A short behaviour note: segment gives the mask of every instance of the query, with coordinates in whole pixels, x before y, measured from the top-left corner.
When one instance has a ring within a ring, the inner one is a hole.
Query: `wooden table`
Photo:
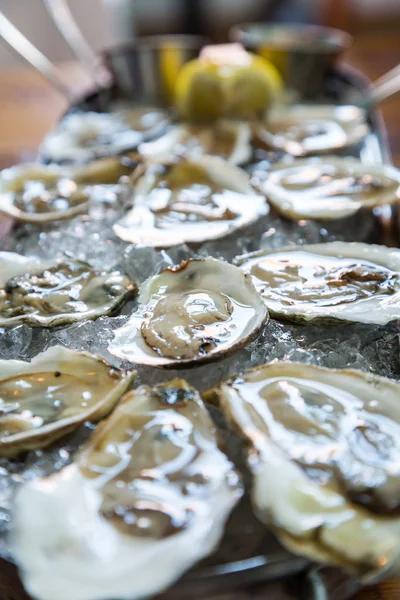
[[[43,136],[56,122],[67,106],[67,101],[36,73],[25,68],[0,73],[0,169],[23,160],[28,160],[35,157],[36,150]],[[390,34],[369,35],[363,36],[356,40],[353,48],[349,50],[344,58],[345,62],[361,70],[371,79],[375,79],[400,62],[400,43],[398,35]],[[400,119],[398,115],[400,98],[390,101],[382,108],[388,131],[395,164],[400,167]],[[400,600],[400,580],[373,587],[357,596],[357,600]],[[67,83],[81,94],[87,84],[86,78],[79,67],[74,62],[61,65]],[[242,592],[238,595],[224,595],[224,600],[249,600],[255,596],[251,593]],[[10,599],[19,597],[10,594]]]

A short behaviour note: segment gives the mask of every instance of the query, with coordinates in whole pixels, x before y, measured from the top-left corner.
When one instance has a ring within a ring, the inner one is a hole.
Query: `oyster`
[[[254,126],[255,142],[278,150],[282,150],[294,156],[303,156],[328,152],[353,145],[363,139],[369,131],[366,121],[366,112],[355,106],[307,105],[297,105],[283,108],[275,108],[269,111],[266,123],[258,123]]]
[[[160,274],[150,278],[141,285],[139,300],[141,305],[123,326],[114,332],[115,336],[107,349],[114,355],[134,363],[168,368],[194,366],[199,363],[220,359],[248,343],[255,337],[267,320],[268,312],[261,298],[254,287],[249,276],[230,264],[212,258],[187,260],[178,266],[165,269]]]
[[[15,456],[24,451],[46,447],[61,437],[74,430],[87,421],[97,422],[108,414],[131,383],[134,376],[131,372],[124,374],[120,371],[112,368],[97,357],[61,347],[52,347],[28,362],[13,360],[0,360],[0,456]]]
[[[50,477],[29,482],[19,490],[15,507],[14,551],[27,591],[39,600],[95,600],[143,598],[165,589],[194,564],[215,549],[222,536],[226,519],[242,494],[240,480],[231,463],[218,447],[214,426],[197,392],[184,381],[178,379],[152,388],[143,386],[128,394],[107,421],[97,428],[76,462]]]
[[[372,210],[376,207],[395,203],[400,201],[400,171],[391,165],[366,165],[353,158],[328,157],[323,159],[298,159],[289,164],[276,164],[266,179],[260,185],[260,189],[266,195],[269,202],[279,213],[292,220],[307,219],[335,220],[351,216],[362,209]]]
[[[209,240],[223,237],[236,230],[249,225],[268,213],[269,208],[264,198],[256,193],[250,184],[248,175],[237,167],[218,157],[203,156],[196,159],[187,159],[172,165],[150,164],[143,175],[136,182],[133,208],[118,222],[114,225],[114,231],[122,240],[142,245],[163,248],[183,243],[201,243]]]
[[[329,324],[339,320],[384,325],[391,321],[400,319],[400,251],[381,246],[358,243],[333,242],[324,244],[318,244],[284,248],[277,250],[263,250],[237,258],[235,262],[242,270],[252,276],[254,285],[261,295],[269,311],[275,316],[282,317],[297,321],[321,320]]]
[[[79,169],[70,169],[55,165],[27,164],[11,167],[0,172],[0,213],[7,215],[20,222],[39,223],[44,223],[72,218],[78,214],[87,212],[90,200],[99,198],[104,201],[109,194],[109,185],[118,183],[122,176],[131,174],[137,164],[127,157],[124,161],[120,158],[114,158],[99,160]]]
[[[400,573],[400,464],[398,459],[400,451],[400,385],[390,380],[351,370],[331,370],[303,364],[275,362],[251,370],[223,382],[218,389],[206,392],[205,400],[218,399],[226,415],[248,443],[248,464],[253,476],[253,505],[260,520],[273,528],[280,539],[289,549],[318,561],[340,565],[349,571],[367,579],[379,573]]]
[[[205,154],[219,156],[234,164],[240,165],[249,161],[252,155],[251,138],[251,129],[248,123],[225,120],[220,120],[209,126],[185,123],[174,126],[163,136],[156,140],[141,144],[138,148],[139,153],[155,162],[173,157],[187,156],[194,158]]]
[[[40,149],[41,155],[46,159],[52,162],[63,163],[82,163],[98,158],[115,155],[127,151],[135,149],[141,142],[154,136],[161,134],[167,125],[169,120],[165,112],[155,108],[138,108],[133,110],[110,113],[84,112],[77,112],[66,115],[57,128],[45,137]]]
[[[0,327],[9,327],[23,323],[33,326],[53,327],[59,325],[89,319],[112,313],[127,300],[136,294],[136,286],[128,277],[118,270],[110,271],[96,269],[84,262],[67,258],[46,262],[34,257],[25,257],[16,253],[0,252]]]

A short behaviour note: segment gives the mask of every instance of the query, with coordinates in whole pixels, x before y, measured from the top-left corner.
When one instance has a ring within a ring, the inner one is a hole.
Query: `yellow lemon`
[[[228,117],[242,119],[251,119],[267,109],[278,96],[282,89],[282,83],[278,72],[275,67],[264,58],[248,53],[243,49],[234,45],[212,46],[203,50],[199,58],[186,64],[179,73],[176,84],[176,104],[179,112],[183,118],[190,120],[208,120],[220,117]]]

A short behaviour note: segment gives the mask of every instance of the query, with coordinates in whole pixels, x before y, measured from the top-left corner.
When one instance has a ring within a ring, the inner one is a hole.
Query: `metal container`
[[[133,98],[137,101],[148,101],[169,107],[173,98],[174,85],[179,71],[185,63],[198,57],[199,51],[209,41],[201,36],[179,35],[154,36],[137,38],[134,43],[119,46],[107,49],[104,53],[105,66],[110,70],[119,97]]]
[[[312,98],[319,95],[324,90],[327,75],[341,53],[351,45],[352,37],[345,32],[335,29],[309,25],[291,25],[248,23],[233,27],[230,31],[230,40],[242,43],[247,49],[268,59],[275,65],[283,77],[286,87],[301,98]]]

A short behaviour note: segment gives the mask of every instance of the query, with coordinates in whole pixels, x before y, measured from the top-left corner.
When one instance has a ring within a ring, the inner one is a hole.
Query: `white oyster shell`
[[[363,139],[369,131],[366,121],[366,114],[364,110],[354,106],[310,105],[297,105],[293,106],[274,108],[268,112],[268,117],[266,123],[259,123],[255,125],[256,137],[263,143],[276,149],[282,150],[294,156],[300,156],[313,155],[332,151],[353,145]]]
[[[140,288],[140,306],[124,325],[113,332],[115,336],[108,349],[114,355],[134,363],[169,368],[194,366],[199,363],[220,359],[251,341],[267,321],[268,313],[264,303],[251,282],[251,277],[233,265],[211,258],[189,260],[176,267],[169,268],[144,282]]]
[[[26,257],[12,252],[0,252],[0,327],[11,327],[23,323],[33,326],[53,327],[58,325],[76,322],[81,320],[92,319],[111,313],[136,293],[136,284],[120,271],[110,271],[95,269],[86,263],[65,258],[45,261],[35,257]]]
[[[249,225],[268,213],[269,209],[264,197],[257,194],[250,184],[248,175],[241,169],[218,157],[203,156],[196,159],[187,159],[170,166],[150,164],[136,183],[132,209],[118,222],[114,225],[114,231],[122,240],[141,245],[164,248],[183,243],[199,243],[223,237],[234,231]]]
[[[142,386],[127,395],[108,420],[98,427],[75,463],[50,477],[28,483],[20,490],[16,500],[13,548],[27,591],[39,600],[104,600],[142,598],[153,595],[169,586],[194,564],[214,550],[222,537],[226,520],[242,493],[240,482],[232,464],[218,448],[214,426],[197,392],[181,379],[154,387]]]
[[[250,160],[252,154],[251,139],[251,129],[249,123],[226,120],[220,120],[210,125],[197,125],[186,123],[175,125],[164,135],[156,140],[138,145],[138,152],[153,162],[167,160],[173,157],[184,156],[194,158],[205,154],[218,156],[236,165],[244,164]]]
[[[400,171],[391,165],[367,165],[358,160],[346,157],[327,157],[319,159],[299,159],[287,164],[278,164],[273,166],[267,178],[260,185],[260,189],[266,195],[269,202],[279,213],[292,220],[309,219],[335,220],[351,216],[362,209],[371,210],[378,206],[389,205],[400,201]]]
[[[161,133],[168,123],[166,113],[157,109],[144,107],[132,110],[121,111],[112,113],[80,112],[72,113],[63,118],[58,127],[45,137],[40,148],[41,155],[53,162],[81,163],[135,149],[140,142]]]
[[[323,244],[318,244],[284,248],[276,250],[264,250],[237,258],[235,262],[245,272],[251,275],[255,286],[261,295],[269,311],[274,315],[294,320],[311,321],[317,319],[328,323],[337,320],[385,325],[391,321],[400,319],[400,251],[382,246],[359,243],[334,242]]]
[[[131,174],[136,165],[133,161],[130,166],[128,160],[126,166],[119,157],[97,160],[79,169],[73,169],[56,165],[44,165],[37,163],[19,165],[0,171],[0,213],[7,215],[20,222],[42,224],[58,220],[70,219],[77,215],[88,211],[91,200],[106,198],[110,189],[110,185],[115,186],[123,175]],[[122,188],[117,191],[122,193]]]
[[[0,360],[0,456],[15,456],[24,451],[46,447],[59,438],[76,429],[86,421],[97,422],[108,414],[131,383],[134,375],[129,372],[125,374],[118,370],[112,368],[99,358],[86,353],[78,352],[61,347],[52,347],[28,362],[16,360]]]
[[[398,574],[400,570],[400,468],[398,459],[400,450],[400,385],[390,380],[350,370],[331,370],[303,364],[275,362],[245,372],[222,383],[216,391],[206,392],[205,399],[215,400],[215,393],[225,413],[247,442],[249,449],[248,464],[253,476],[252,498],[255,510],[261,521],[274,529],[278,537],[290,550],[321,562],[336,564],[366,579],[382,573]]]

